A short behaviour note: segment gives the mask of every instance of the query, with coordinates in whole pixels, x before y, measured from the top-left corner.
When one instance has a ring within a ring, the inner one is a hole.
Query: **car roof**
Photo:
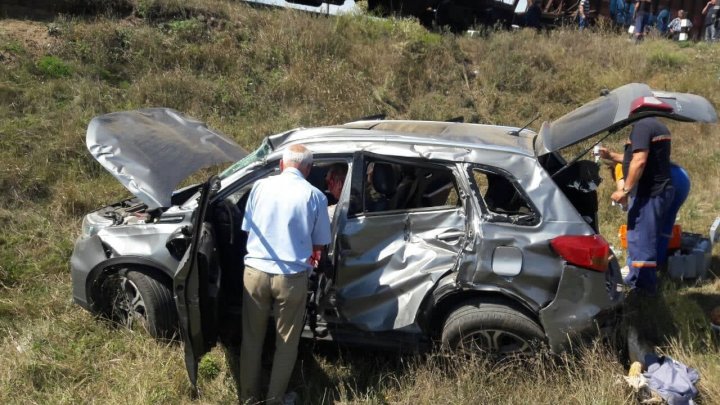
[[[274,149],[280,149],[290,144],[334,141],[357,142],[377,142],[418,145],[419,144],[480,150],[491,150],[530,156],[534,156],[533,140],[536,134],[531,130],[505,126],[449,122],[401,120],[367,120],[347,123],[342,125],[313,128],[301,128],[268,137]]]

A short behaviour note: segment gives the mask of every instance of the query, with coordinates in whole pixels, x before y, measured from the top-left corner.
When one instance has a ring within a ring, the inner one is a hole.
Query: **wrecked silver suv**
[[[92,119],[87,134],[87,146],[95,158],[137,196],[88,214],[71,258],[74,301],[85,308],[129,324],[141,320],[153,336],[171,336],[179,323],[185,343],[187,368],[194,382],[198,359],[220,339],[231,344],[239,335],[242,273],[246,236],[241,230],[244,205],[253,182],[277,174],[283,148],[301,142],[314,152],[315,160],[309,181],[324,191],[326,173],[331,165],[345,165],[349,171],[332,218],[332,240],[310,300],[305,336],[370,345],[420,344],[439,341],[448,346],[475,345],[487,351],[506,353],[532,351],[540,342],[557,351],[577,336],[596,333],[608,325],[621,303],[619,266],[607,243],[598,233],[597,164],[580,158],[590,150],[577,144],[591,144],[644,116],[660,116],[683,121],[715,122],[717,113],[704,98],[688,94],[655,92],[643,84],[627,84],[552,122],[543,124],[539,133],[511,127],[445,122],[365,120],[337,126],[293,130],[268,137],[251,155],[223,136],[170,109],[152,109],[108,114]],[[202,167],[229,161],[238,162],[203,184],[172,191],[186,176]],[[566,160],[559,152],[574,147],[576,158]]]

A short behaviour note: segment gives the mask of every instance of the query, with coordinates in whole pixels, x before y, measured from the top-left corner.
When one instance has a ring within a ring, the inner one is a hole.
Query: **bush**
[[[220,368],[219,361],[212,355],[208,354],[201,359],[198,366],[198,375],[202,378],[210,380],[215,379],[219,375],[221,370]]]
[[[64,62],[60,59],[54,56],[43,56],[40,60],[36,65],[41,74],[51,78],[57,78],[66,77],[71,75],[72,71],[71,67]]]

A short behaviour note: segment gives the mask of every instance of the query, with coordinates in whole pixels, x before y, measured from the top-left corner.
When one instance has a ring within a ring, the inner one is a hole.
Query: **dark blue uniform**
[[[630,140],[625,149],[623,165],[625,173],[629,173],[628,168],[634,152],[644,150],[648,150],[648,158],[642,175],[634,188],[628,213],[627,235],[630,272],[624,281],[631,286],[653,294],[657,287],[657,277],[656,273],[658,240],[662,233],[663,220],[667,215],[674,196],[674,189],[672,185],[670,165],[671,137],[668,128],[656,118],[646,118],[634,123],[630,136]]]
[[[677,214],[680,208],[689,194],[691,184],[689,176],[685,170],[679,165],[671,163],[671,177],[674,190],[674,196],[667,213],[663,219],[660,234],[658,235],[657,256],[657,265],[660,266],[667,263],[667,252]]]

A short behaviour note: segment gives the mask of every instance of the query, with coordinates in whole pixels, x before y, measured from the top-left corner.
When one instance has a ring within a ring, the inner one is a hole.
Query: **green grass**
[[[539,35],[533,31],[493,32],[481,39],[429,33],[412,20],[375,20],[363,16],[326,18],[285,11],[254,8],[232,1],[133,0],[133,14],[126,19],[61,17],[51,23],[57,36],[40,47],[20,30],[0,29],[0,49],[7,58],[0,62],[0,186],[4,197],[0,203],[0,403],[192,403],[180,344],[159,344],[140,332],[123,330],[90,315],[72,303],[68,260],[84,212],[122,198],[128,193],[91,158],[84,145],[85,128],[92,117],[112,111],[161,106],[176,108],[231,136],[246,149],[253,149],[264,136],[294,127],[335,124],[384,111],[391,118],[441,120],[461,115],[471,121],[490,124],[523,125],[540,112],[533,129],[598,96],[600,89],[644,81],[655,88],[698,93],[720,106],[720,47],[701,44],[686,46],[651,38],[638,46],[628,46],[625,37],[606,31],[583,35],[569,29]],[[307,403],[632,403],[632,394],[615,380],[626,369],[613,347],[592,342],[574,356],[551,360],[540,356],[527,364],[491,364],[482,359],[408,356],[362,350],[336,350],[333,346],[304,344],[291,385]],[[720,352],[704,321],[711,306],[720,305],[718,280],[695,284],[668,284],[663,291],[662,300],[646,308],[651,315],[640,321],[654,331],[658,349],[698,369],[702,377],[699,386],[704,404],[720,403]],[[694,186],[678,220],[686,231],[705,233],[720,209],[715,190],[720,189],[720,130],[716,125],[673,124],[673,159],[689,170]],[[237,399],[233,370],[224,352],[217,348],[200,364],[201,403],[228,403]],[[618,246],[617,227],[624,221],[622,212],[603,203],[601,207],[601,231],[612,244]],[[620,149],[627,131],[609,138],[604,144]],[[604,172],[606,182],[601,188],[601,202],[610,201],[610,177]],[[26,21],[40,32],[47,31],[45,24]],[[97,2],[98,9],[124,3]],[[711,269],[718,275],[720,267],[716,261]]]
[[[72,72],[71,66],[69,66],[59,58],[52,56],[44,56],[39,60],[37,64],[37,68],[41,74],[49,78],[60,78],[69,76]]]

